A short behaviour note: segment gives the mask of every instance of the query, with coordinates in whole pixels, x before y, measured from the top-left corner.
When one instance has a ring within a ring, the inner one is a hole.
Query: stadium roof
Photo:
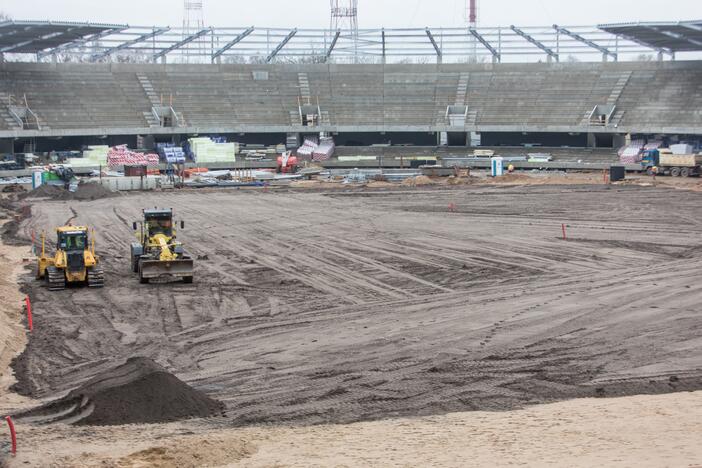
[[[702,20],[696,21],[668,22],[647,22],[612,24],[598,25],[599,28],[607,32],[621,36],[627,39],[652,48],[675,52],[702,51]]]
[[[121,25],[63,22],[13,21],[0,22],[0,52],[15,53],[36,53],[46,49],[58,47],[110,31],[119,31],[125,29],[129,26]]]

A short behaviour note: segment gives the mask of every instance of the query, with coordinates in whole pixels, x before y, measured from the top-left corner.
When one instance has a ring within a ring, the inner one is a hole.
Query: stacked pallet
[[[319,145],[315,148],[312,154],[312,160],[317,161],[322,161],[329,160],[334,153],[335,147],[334,142],[332,138],[322,138]]]
[[[222,138],[214,139],[203,136],[198,138],[192,138],[188,140],[189,151],[193,161],[199,164],[206,163],[212,163],[235,162],[238,149],[238,144],[225,142]]]
[[[618,151],[619,159],[620,163],[625,164],[636,164],[641,162],[643,149],[645,144],[644,140],[634,140],[628,145],[623,147]]]
[[[105,145],[97,145],[95,146],[89,146],[83,153],[83,158],[70,158],[70,165],[73,167],[92,167],[107,166],[107,155],[109,151],[109,146]]]
[[[180,164],[185,163],[186,160],[185,153],[182,147],[173,145],[172,143],[158,143],[156,146],[159,155],[161,159],[161,161],[172,164]]]
[[[317,140],[314,138],[308,138],[310,137],[304,139],[303,145],[298,148],[297,153],[298,156],[307,157],[311,157],[315,150],[319,145]]]
[[[113,167],[127,165],[135,165],[158,166],[159,158],[157,154],[150,153],[150,154],[135,152],[128,149],[127,145],[120,145],[109,149],[107,156],[107,160],[108,166]]]

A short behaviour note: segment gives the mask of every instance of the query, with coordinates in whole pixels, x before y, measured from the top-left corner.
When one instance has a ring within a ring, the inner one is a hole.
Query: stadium
[[[201,1],[184,1],[183,26],[5,19],[0,22],[0,192],[2,293],[7,298],[0,311],[0,415],[7,416],[7,430],[0,434],[0,464],[10,466],[367,466],[646,465],[694,466],[700,461],[702,397],[699,224],[702,163],[702,20],[645,21],[576,25],[479,25],[474,0],[467,1],[466,27],[358,27],[358,1],[331,0],[329,27],[204,26]]]

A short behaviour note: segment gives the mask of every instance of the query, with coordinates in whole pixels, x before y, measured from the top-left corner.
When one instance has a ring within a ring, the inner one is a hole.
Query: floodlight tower
[[[477,10],[477,4],[478,0],[467,0],[467,10],[468,29],[475,29],[477,26],[477,21],[478,17]],[[477,40],[475,37],[471,37],[471,62],[477,62]]]
[[[204,23],[203,0],[184,0],[183,33],[183,40],[198,32],[205,28]],[[181,52],[184,62],[189,62],[190,56],[195,56],[199,55],[204,56],[206,52],[206,45],[203,38],[198,38],[188,45],[181,48]]]
[[[331,7],[330,30],[331,34],[335,34],[337,30],[349,35],[353,42],[354,46],[354,62],[357,62],[358,52],[358,0],[330,0]]]

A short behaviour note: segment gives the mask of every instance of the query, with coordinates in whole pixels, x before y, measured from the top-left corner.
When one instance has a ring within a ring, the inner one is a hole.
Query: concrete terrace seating
[[[664,123],[669,126],[686,125],[690,122],[695,122],[698,126],[702,125],[702,69],[681,68],[666,69],[634,72],[620,98],[618,105],[625,110],[619,125],[632,125],[655,126]]]
[[[616,124],[630,131],[670,127],[699,128],[702,124],[702,62],[625,62],[602,64],[530,64],[358,65],[314,64],[308,65],[58,64],[0,63],[0,94],[27,95],[30,106],[45,127],[52,129],[144,129],[150,126],[143,113],[150,113],[152,104],[145,87],[153,88],[152,99],[162,99],[182,115],[185,127],[200,131],[236,131],[240,128],[290,127],[298,110],[302,75],[313,105],[318,100],[324,116],[323,123],[349,131],[364,130],[445,128],[448,124],[445,114],[447,106],[456,104],[467,107],[466,127],[493,130],[517,131],[525,127],[556,127],[564,131],[581,131],[588,126],[587,116],[595,106],[614,101],[617,107]],[[8,123],[0,119],[0,130],[8,130]]]

